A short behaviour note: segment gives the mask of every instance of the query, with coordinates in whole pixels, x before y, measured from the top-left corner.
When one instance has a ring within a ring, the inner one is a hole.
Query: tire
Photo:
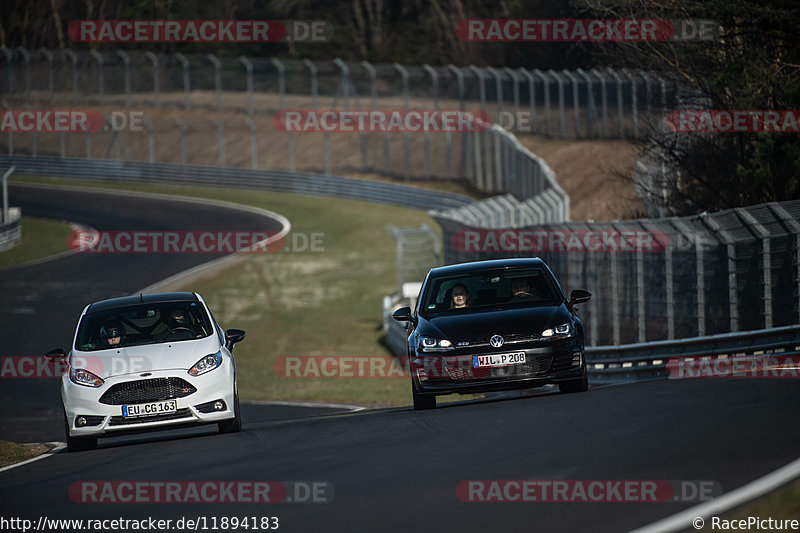
[[[218,424],[219,433],[223,434],[228,433],[235,433],[240,431],[242,426],[241,415],[238,392],[237,389],[234,399],[234,410],[235,416],[233,419],[220,422]]]
[[[568,393],[583,392],[588,391],[588,372],[584,371],[583,376],[580,378],[573,380],[562,382],[558,384],[561,393]]]
[[[67,448],[69,452],[76,452],[92,450],[97,448],[98,441],[97,437],[70,437],[66,414],[64,416],[64,425]]]
[[[434,409],[436,406],[436,399],[435,395],[423,395],[418,393],[412,380],[411,388],[412,392],[413,406],[415,410],[425,410]]]

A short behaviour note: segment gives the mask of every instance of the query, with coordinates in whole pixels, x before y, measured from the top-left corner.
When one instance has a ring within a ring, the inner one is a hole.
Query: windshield
[[[74,349],[82,351],[93,351],[140,345],[182,341],[206,337],[213,332],[210,320],[199,302],[165,302],[131,306],[88,313],[82,318]]]
[[[443,314],[455,313],[477,309],[501,309],[558,304],[560,300],[559,292],[547,272],[541,268],[527,268],[523,269],[478,271],[437,278],[430,280],[420,307],[422,316],[428,317]]]

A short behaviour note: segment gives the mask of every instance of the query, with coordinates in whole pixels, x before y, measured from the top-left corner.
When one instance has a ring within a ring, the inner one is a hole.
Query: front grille
[[[428,368],[429,379],[434,380],[473,381],[487,379],[526,377],[533,377],[549,373],[553,360],[553,356],[534,356],[528,355],[525,363],[499,367],[485,367],[473,368],[472,363],[472,357],[466,358],[447,358],[441,366],[437,365],[433,368]]]
[[[170,377],[125,382],[114,385],[100,397],[100,403],[108,405],[119,405],[143,403],[166,400],[184,397],[196,392],[196,388],[182,378]]]
[[[160,421],[182,419],[192,417],[189,408],[184,408],[172,413],[158,415],[146,416],[131,418],[126,418],[120,415],[118,416],[112,416],[109,422],[108,426],[120,426]]]
[[[510,344],[535,341],[540,340],[540,336],[536,334],[510,334],[508,335],[502,335],[504,339],[504,344]],[[482,337],[468,340],[469,341],[460,341],[456,343],[456,347],[467,347],[490,346],[490,337]]]

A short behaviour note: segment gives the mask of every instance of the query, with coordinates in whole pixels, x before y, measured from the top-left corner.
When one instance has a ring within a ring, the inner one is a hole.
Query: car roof
[[[192,292],[168,292],[170,293],[142,294],[115,298],[103,300],[92,304],[86,309],[86,313],[126,307],[147,303],[178,302],[195,302],[199,301],[196,294]]]
[[[544,262],[538,257],[531,257],[527,258],[511,258],[468,262],[433,268],[430,272],[430,276],[438,276],[456,274],[480,270],[513,268],[531,266],[546,266]]]

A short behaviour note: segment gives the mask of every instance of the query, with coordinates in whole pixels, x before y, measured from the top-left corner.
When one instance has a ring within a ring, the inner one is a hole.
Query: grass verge
[[[10,249],[0,252],[0,269],[15,266],[30,261],[61,253],[68,250],[68,238],[72,230],[68,224],[44,219],[23,216],[21,220],[22,230],[22,237],[19,243]]]
[[[0,467],[5,466],[30,459],[43,453],[49,450],[51,447],[41,444],[24,445],[6,441],[0,441]]]
[[[753,501],[738,509],[734,512],[722,518],[729,520],[746,520],[750,517],[759,517],[762,519],[772,518],[775,520],[800,520],[800,479],[799,479],[771,493]]]

